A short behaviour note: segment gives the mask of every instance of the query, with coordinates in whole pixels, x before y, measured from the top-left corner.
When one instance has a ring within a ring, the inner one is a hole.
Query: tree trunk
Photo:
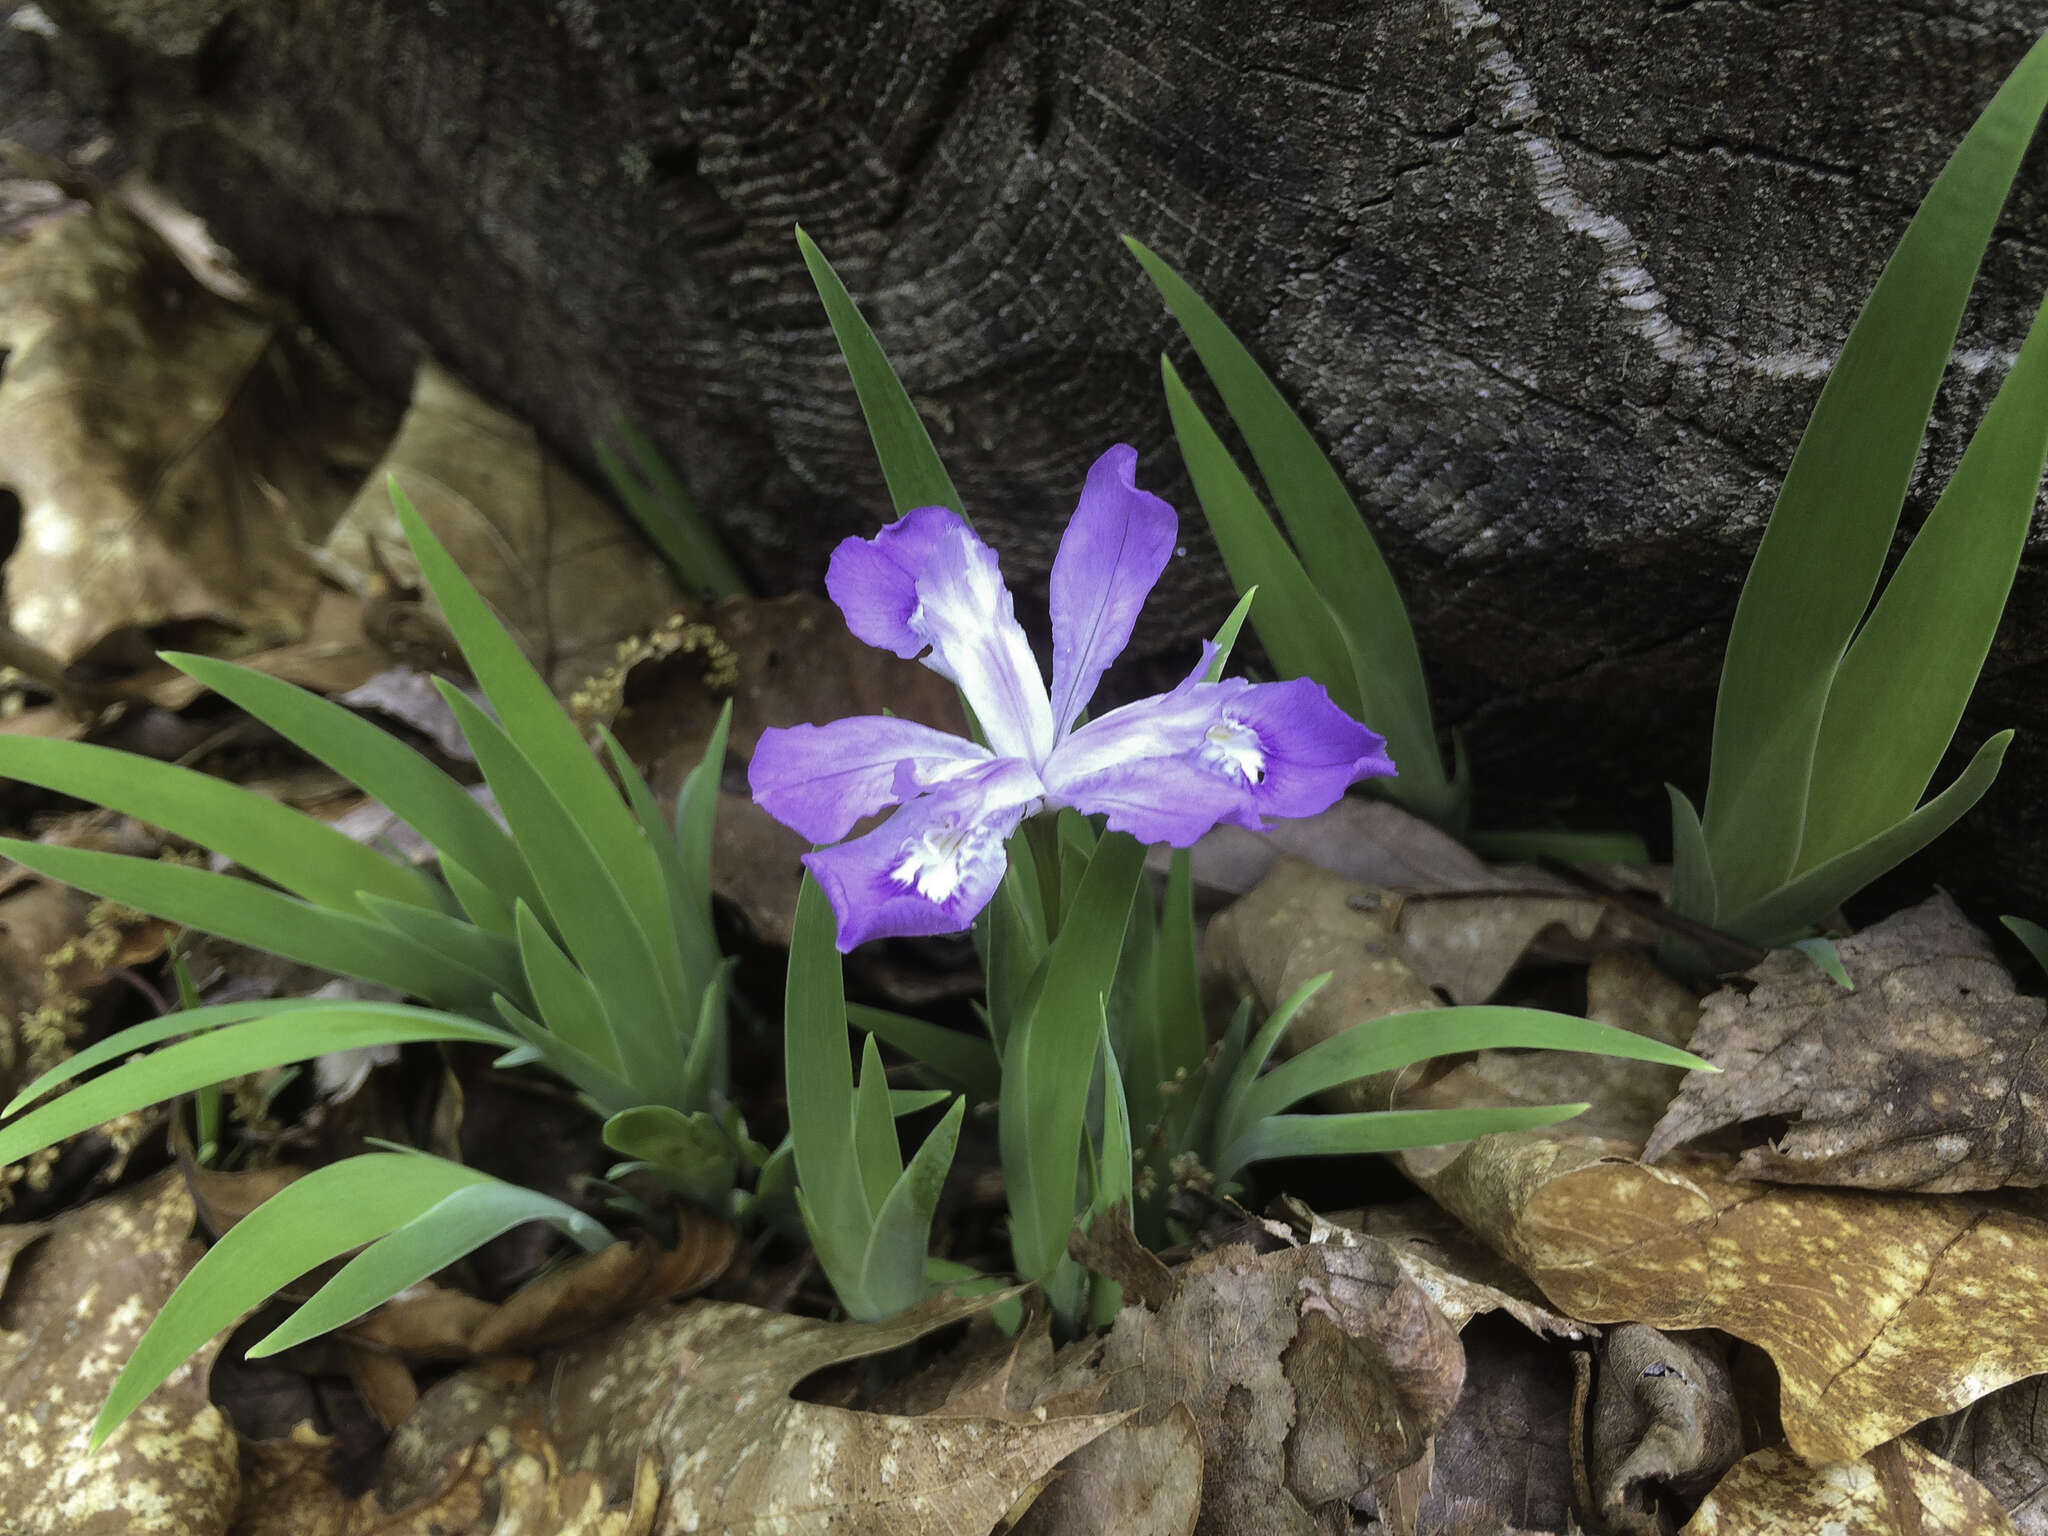
[[[423,348],[574,453],[621,414],[652,431],[768,586],[814,585],[834,540],[875,526],[889,510],[856,404],[790,234],[800,221],[834,259],[918,401],[972,510],[1025,588],[1039,587],[1086,463],[1114,439],[1140,445],[1143,477],[1184,507],[1186,546],[1139,638],[1154,653],[1213,627],[1228,607],[1226,584],[1178,467],[1156,377],[1172,325],[1115,236],[1133,232],[1178,266],[1257,350],[1336,458],[1404,585],[1446,723],[1466,734],[1484,821],[1662,811],[1662,780],[1702,792],[1717,662],[1742,572],[1829,363],[1920,195],[2044,17],[2019,0],[1821,0],[1795,6],[1634,0],[1384,0],[1254,8],[1223,0],[1087,7],[1046,0],[689,6],[651,0],[41,0],[54,29],[25,34],[62,88],[394,396]],[[2048,907],[2048,627],[2037,543],[1962,741],[2021,726],[2000,786],[1937,854],[1936,873],[2037,913]],[[2048,208],[2035,155],[1986,266],[1904,526],[1922,517],[2048,286]]]

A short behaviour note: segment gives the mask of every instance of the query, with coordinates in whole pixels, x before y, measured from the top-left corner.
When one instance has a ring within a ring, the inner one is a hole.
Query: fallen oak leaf
[[[179,1366],[97,1453],[86,1449],[106,1391],[153,1316],[202,1251],[190,1235],[195,1212],[175,1169],[34,1227],[23,1242],[0,1236],[0,1523],[11,1536],[119,1536],[136,1529],[135,1512],[151,1510],[156,1529],[182,1536],[215,1536],[226,1529],[239,1492],[238,1441],[225,1416],[208,1402],[207,1379],[224,1334]]]
[[[1596,1323],[1639,1321],[1661,1329],[1716,1328],[1764,1348],[1779,1368],[1785,1433],[1795,1453],[1812,1462],[1851,1462],[1925,1418],[1953,1411],[2007,1383],[2048,1370],[2048,1300],[2037,1280],[2048,1267],[2048,1223],[1960,1197],[1892,1196],[1770,1185],[1736,1179],[1725,1160],[1686,1156],[1651,1168],[1636,1160],[1632,1143],[1518,1133],[1481,1138],[1459,1150],[1403,1154],[1408,1175],[1518,1266],[1560,1310]]]
[[[1738,1463],[1714,1489],[1681,1532],[1681,1536],[1806,1536],[1823,1531],[1829,1536],[2014,1536],[2014,1528],[1987,1491],[1966,1473],[1911,1441],[1896,1441],[1873,1449],[1866,1457],[1840,1465],[1804,1465],[1781,1449],[1759,1450]]]
[[[1725,1126],[1790,1116],[1792,1123],[1774,1143],[1749,1148],[1736,1165],[1737,1176],[1797,1183],[1950,1192],[2048,1184],[2048,1001],[2019,995],[1988,939],[1944,893],[1835,944],[1856,989],[1845,991],[1796,951],[1775,951],[1750,973],[1752,987],[1724,989],[1707,999],[1691,1048],[1723,1070],[1718,1074],[1692,1073],[1649,1138],[1643,1158],[1656,1163],[1678,1146]]]
[[[1120,1412],[1038,1417],[906,1416],[860,1412],[795,1400],[790,1390],[828,1366],[884,1352],[982,1312],[1004,1293],[969,1299],[938,1297],[884,1324],[830,1323],[728,1303],[701,1302],[652,1310],[567,1348],[545,1354],[520,1381],[483,1368],[466,1371],[437,1385],[395,1437],[384,1466],[385,1506],[409,1504],[437,1486],[444,1460],[514,1423],[538,1422],[569,1465],[598,1473],[613,1504],[630,1495],[642,1456],[652,1456],[663,1485],[656,1532],[774,1530],[792,1535],[897,1536],[991,1529],[1067,1455],[1122,1420]]]
[[[2019,1536],[2048,1536],[2048,1375],[2009,1385],[1946,1419],[1929,1421],[1913,1430],[1911,1438],[1974,1476],[2004,1508]]]

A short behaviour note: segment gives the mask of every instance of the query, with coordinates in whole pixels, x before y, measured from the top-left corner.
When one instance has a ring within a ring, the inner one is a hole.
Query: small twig
[[[1766,959],[1768,951],[1712,927],[1677,914],[1661,902],[1641,893],[1627,890],[1553,856],[1543,855],[1536,862],[1547,872],[1658,927],[1713,951],[1718,951],[1738,962],[1726,969],[1749,969]]]

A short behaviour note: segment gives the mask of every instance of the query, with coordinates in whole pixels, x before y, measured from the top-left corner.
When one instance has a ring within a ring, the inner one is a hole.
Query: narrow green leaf
[[[719,962],[712,912],[712,866],[717,812],[727,755],[733,705],[725,701],[702,757],[686,776],[677,794],[673,843],[688,899],[687,920],[678,924],[689,976],[695,977]]]
[[[1222,1155],[1213,1173],[1220,1184],[1227,1183],[1251,1163],[1290,1157],[1376,1153],[1469,1141],[1480,1136],[1533,1129],[1575,1117],[1591,1106],[1584,1102],[1542,1106],[1441,1111],[1395,1111],[1316,1115],[1277,1115],[1259,1120]]]
[[[682,995],[685,999],[707,987],[721,962],[711,924],[708,863],[695,875],[680,845],[680,825],[673,832],[664,819],[647,780],[610,731],[601,727],[600,735],[626,793],[627,800],[660,866],[667,905],[666,924],[645,924],[651,945],[661,945],[665,933],[677,947]]]
[[[358,1254],[285,1321],[246,1351],[249,1359],[265,1358],[345,1325],[506,1232],[533,1221],[545,1221],[589,1251],[597,1251],[613,1240],[603,1226],[573,1207],[536,1191],[486,1178],[459,1187]]]
[[[2001,921],[2021,942],[2039,967],[2048,972],[2048,930],[2035,922],[2014,916],[2003,916]]]
[[[1397,584],[1337,470],[1309,430],[1251,354],[1201,297],[1165,263],[1134,239],[1124,240],[1159,290],[1187,336],[1249,448],[1309,576],[1327,604],[1361,666],[1355,679],[1367,721],[1386,735],[1403,776],[1419,782],[1431,804],[1441,801],[1448,784],[1437,746],[1419,650]]]
[[[881,1208],[901,1176],[904,1166],[897,1140],[887,1081],[873,1034],[863,1036],[861,1069],[851,1107],[851,1144],[871,1217],[879,1216]]]
[[[2048,455],[2048,303],[2037,314],[2025,343],[1944,491],[1888,583],[1833,679],[1816,746],[1808,813],[1796,869],[1814,868],[1901,820],[1917,807],[1953,737],[2000,622],[2029,528]]]
[[[349,914],[357,913],[356,892],[369,891],[415,907],[426,901],[419,872],[396,863],[311,816],[222,779],[122,751],[67,740],[9,735],[0,737],[0,774],[117,810],[206,847],[310,901]]]
[[[499,983],[491,977],[468,970],[379,922],[312,904],[244,879],[157,860],[0,838],[0,854],[52,878],[171,921],[314,967],[392,987],[454,1009],[483,1010]]]
[[[609,1072],[623,1072],[626,1063],[596,987],[557,945],[523,899],[514,909],[518,951],[536,1015],[547,1031]]]
[[[1043,988],[1029,1012],[1015,1023],[1006,1049],[999,1126],[1003,1168],[1011,1191],[1012,1247],[1020,1272],[1034,1278],[1049,1275],[1063,1252],[1075,1215],[1075,1195],[1089,1078],[1094,1066],[1096,1029],[1104,999],[1111,990],[1131,908],[1142,878],[1145,849],[1124,833],[1105,834],[1079,888],[1073,910],[1053,944]]]
[[[799,1197],[806,1225],[835,1285],[855,1283],[872,1225],[861,1173],[850,1140],[855,1089],[849,1053],[841,960],[834,943],[835,926],[829,903],[813,877],[805,873],[795,911],[785,995],[785,1082]],[[832,1270],[833,1262],[844,1265],[843,1273]]]
[[[663,557],[681,589],[712,599],[745,594],[749,589],[718,536],[680,480],[648,438],[622,419],[613,428],[633,458],[635,468],[630,469],[602,442],[592,443],[600,467],[616,496]]]
[[[799,226],[796,236],[803,258],[821,298],[850,375],[898,515],[919,507],[943,506],[965,515],[965,508],[932,443],[928,430],[866,321],[828,260]]]
[[[504,1047],[519,1043],[501,1029],[452,1014],[388,1004],[329,1003],[318,1009],[278,1010],[239,1022],[226,1022],[127,1062],[0,1127],[0,1166],[8,1165],[84,1130],[205,1086],[334,1051],[427,1041],[462,1040]]]
[[[1131,1119],[1121,1071],[1110,1042],[1107,1014],[1104,1010],[1098,1049],[1098,1069],[1102,1086],[1100,1135],[1090,1208],[1096,1216],[1118,1205],[1128,1208],[1133,1198],[1133,1141]]]
[[[1217,1141],[1227,1143],[1235,1140],[1248,1125],[1243,1108],[1282,1038],[1302,1008],[1331,981],[1334,972],[1325,972],[1306,981],[1279,1004],[1251,1040],[1235,1068],[1218,1113]],[[1372,1024],[1361,1024],[1358,1029],[1372,1029]]]
[[[669,1046],[683,1014],[673,945],[665,945],[666,968],[640,917],[643,912],[658,919],[667,916],[667,892],[657,884],[651,903],[638,909],[616,876],[618,869],[590,839],[588,819],[572,812],[530,760],[495,723],[458,690],[437,680],[539,883],[544,900],[572,958],[597,989],[627,1073],[658,1099],[674,1095],[681,1063]],[[631,818],[615,794],[612,804]]]
[[[506,907],[517,897],[536,900],[530,873],[510,837],[459,783],[387,731],[326,698],[277,678],[215,658],[167,651],[162,658],[266,724],[373,797],[432,845],[444,861],[454,860],[496,892]]]
[[[1690,1053],[1635,1033],[1576,1016],[1520,1007],[1477,1005],[1397,1014],[1371,1020],[1321,1042],[1266,1073],[1240,1098],[1233,1123],[1224,1126],[1218,1140],[1236,1139],[1256,1123],[1308,1097],[1362,1077],[1393,1070],[1435,1057],[1483,1049],[1547,1049],[1647,1061],[1705,1071],[1717,1070]]]
[[[1794,941],[1791,947],[1805,955],[1815,967],[1846,991],[1855,991],[1855,986],[1844,965],[1833,941],[1825,937],[1813,937]]]
[[[1766,947],[1794,938],[1874,879],[1918,851],[1951,826],[1986,792],[1995,779],[2013,734],[2009,729],[1987,740],[1963,772],[1948,787],[1902,821],[1822,865],[1804,873],[1743,910],[1725,917],[1718,925],[1732,935]]]
[[[1698,815],[1688,797],[1674,785],[1665,785],[1672,812],[1673,874],[1669,906],[1678,915],[1709,926],[1717,923],[1719,906],[1714,869]]]
[[[485,932],[466,920],[363,892],[358,899],[363,909],[393,932],[466,970],[490,977],[498,987],[520,1000],[524,993],[516,944],[509,937]]]
[[[637,911],[654,912],[661,908],[663,879],[638,825],[595,755],[543,680],[392,479],[389,488],[393,503],[424,577],[472,671],[502,725],[502,733],[561,804],[569,810]],[[537,881],[543,875],[530,851],[522,849]],[[548,910],[547,915],[560,922],[561,915]]]
[[[923,1142],[881,1202],[862,1258],[858,1287],[864,1311],[852,1313],[858,1321],[877,1321],[907,1309],[927,1294],[926,1267],[932,1218],[952,1161],[966,1103],[956,1098],[950,1110]]]
[[[1200,1076],[1200,1089],[1174,1151],[1193,1153],[1208,1162],[1218,1149],[1216,1131],[1225,1097],[1236,1078],[1248,1040],[1252,1003],[1248,997],[1240,1001]]]
[[[2048,38],[2018,64],[1935,181],[1888,263],[1840,353],[1800,442],[1741,594],[1726,653],[1717,707],[1704,827],[1724,909],[1744,910],[1785,883],[1797,870],[1823,710],[1850,638],[1866,613],[1889,548],[1935,396],[1978,268],[2010,186],[2048,98]]]
[[[854,1004],[847,1007],[851,1025],[868,1032],[963,1090],[973,1102],[994,1102],[1000,1091],[1000,1065],[990,1042],[939,1024],[868,1005]]]
[[[1216,648],[1205,674],[1206,680],[1213,683],[1221,680],[1243,625],[1253,606],[1258,589],[1255,584],[1245,590],[1218,630],[1213,641]]]
[[[26,1085],[0,1111],[0,1118],[10,1117],[62,1085],[132,1053],[169,1040],[270,1014],[334,1008],[334,1000],[313,998],[253,1000],[227,1004],[184,1008],[130,1027],[79,1050]],[[177,970],[184,972],[183,959],[177,961]]]
[[[1284,675],[1315,677],[1345,711],[1359,717],[1366,710],[1357,682],[1358,672],[1339,623],[1169,360],[1161,357],[1162,379],[1179,446],[1205,515],[1233,581],[1241,593],[1255,587],[1268,594],[1250,613],[1251,623],[1269,657]]]
[[[486,884],[442,850],[438,861],[441,874],[460,908],[479,929],[508,938],[515,937],[515,924],[512,909],[495,889]]]
[[[318,1265],[381,1236],[421,1214],[456,1189],[489,1177],[451,1162],[416,1155],[381,1153],[352,1158],[314,1171],[293,1182],[231,1227],[185,1276],[145,1332],[116,1381],[94,1427],[90,1448],[96,1450],[146,1397],[199,1348],[269,1296]]]
[[[732,974],[738,962],[729,958],[718,965],[704,988],[684,1059],[681,1104],[694,1108],[707,1108],[728,1098],[730,1070],[729,998]]]

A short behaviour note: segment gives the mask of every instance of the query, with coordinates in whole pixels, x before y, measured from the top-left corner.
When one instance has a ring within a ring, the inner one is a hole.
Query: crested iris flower
[[[847,538],[831,556],[827,589],[858,639],[922,663],[959,686],[988,746],[897,717],[858,717],[764,732],[749,768],[755,802],[814,843],[837,843],[865,816],[896,807],[876,829],[804,856],[835,912],[841,952],[871,938],[961,932],[991,899],[1007,867],[1005,842],[1027,814],[1070,806],[1144,842],[1186,847],[1222,821],[1263,831],[1267,817],[1307,817],[1329,807],[1356,780],[1395,772],[1382,738],[1344,713],[1312,679],[1255,685],[1239,679],[1205,682],[1214,647],[1179,686],[1074,727],[1103,673],[1127,645],[1140,610],[1175,547],[1178,517],[1167,503],[1134,485],[1135,449],[1117,444],[1093,464],[1051,570],[1052,688],[1049,695],[991,551],[953,510],[914,509],[870,540]]]

